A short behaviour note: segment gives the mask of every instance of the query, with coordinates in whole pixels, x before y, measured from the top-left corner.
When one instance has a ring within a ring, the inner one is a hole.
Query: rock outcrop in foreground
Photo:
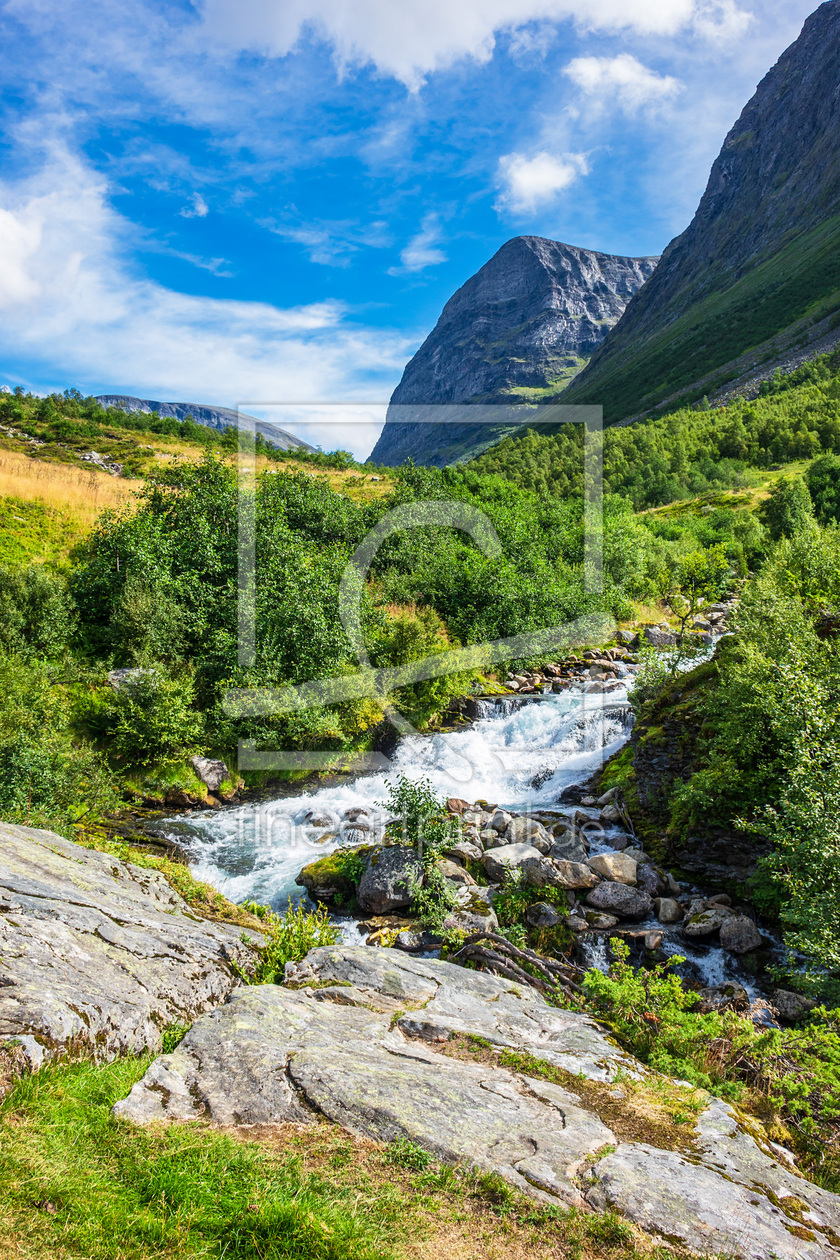
[[[797,1176],[752,1137],[729,1105],[709,1097],[682,1152],[619,1138],[598,1114],[597,1103],[582,1101],[570,1077],[570,1089],[492,1063],[465,1061],[442,1052],[456,1034],[479,1037],[494,1047],[524,1051],[566,1071],[582,1082],[614,1082],[620,1072],[638,1079],[646,1069],[619,1050],[588,1016],[551,1007],[532,989],[442,962],[411,958],[395,950],[331,946],[312,951],[302,964],[287,967],[287,988],[264,986],[239,989],[221,1008],[198,1019],[175,1052],[158,1058],[114,1113],[139,1123],[205,1118],[219,1125],[309,1123],[323,1115],[357,1134],[384,1141],[406,1138],[445,1160],[494,1171],[525,1192],[549,1202],[599,1210],[614,1207],[648,1232],[706,1255],[722,1253],[751,1260],[821,1260],[840,1255],[840,1199]],[[620,1084],[608,1096],[623,1097]]]
[[[0,1046],[5,1038],[20,1043],[32,1068],[58,1053],[89,1051],[99,1060],[150,1050],[160,1052],[162,1030],[169,1024],[184,1024],[221,1002],[240,981],[242,971],[253,971],[257,951],[242,941],[240,928],[206,921],[195,914],[159,873],[74,844],[50,832],[0,823]]]

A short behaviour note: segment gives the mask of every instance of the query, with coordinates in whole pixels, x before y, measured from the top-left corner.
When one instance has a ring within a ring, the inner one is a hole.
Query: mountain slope
[[[603,403],[608,422],[641,413],[662,402],[709,393],[763,360],[772,362],[793,344],[816,341],[829,332],[840,308],[840,1],[828,0],[808,18],[800,35],[764,78],[725,141],[691,225],[668,246],[650,283],[631,300],[621,320],[562,401]]]
[[[471,403],[504,404],[541,401],[546,393],[563,387],[575,376],[620,317],[628,301],[655,269],[656,258],[635,259],[608,255],[536,237],[516,237],[506,244],[449,299],[435,327],[408,365],[391,401],[392,407]],[[380,463],[399,463],[409,455],[419,462],[435,464],[449,462],[476,444],[487,446],[491,430],[459,425],[405,425],[393,410],[370,459]]]
[[[172,417],[183,421],[189,414],[195,422],[219,430],[238,426],[240,413],[232,409],[195,404],[164,402],[120,395],[103,395],[96,397],[96,401],[105,409],[113,407],[128,413],[148,413],[156,412],[163,417]],[[312,446],[272,424],[256,418],[255,423],[256,431],[281,450],[303,449],[314,450]]]

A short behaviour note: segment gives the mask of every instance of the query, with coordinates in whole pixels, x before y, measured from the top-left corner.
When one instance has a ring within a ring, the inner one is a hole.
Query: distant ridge
[[[725,140],[690,227],[668,245],[652,279],[633,297],[615,328],[562,398],[563,402],[604,404],[607,423],[637,416],[657,406],[690,402],[783,364],[806,346],[816,354],[828,348],[840,323],[840,1],[827,0],[805,22],[801,34],[766,75]]]
[[[232,409],[196,404],[166,402],[121,395],[100,395],[95,400],[104,408],[113,407],[129,413],[149,413],[156,412],[163,417],[172,417],[182,421],[190,414],[195,422],[220,431],[238,425],[240,413]],[[304,441],[268,422],[253,417],[256,431],[278,448],[284,450],[302,449],[312,451],[316,449]]]
[[[390,402],[395,406],[409,404],[420,406],[467,403],[513,404],[538,402],[573,379],[620,318],[628,302],[654,271],[658,259],[614,256],[534,236],[519,236],[509,241],[447,301],[437,324],[407,366]],[[403,424],[391,412],[370,459],[374,462],[399,465],[409,455],[419,463],[439,465],[453,462],[488,446],[498,435],[491,426]]]

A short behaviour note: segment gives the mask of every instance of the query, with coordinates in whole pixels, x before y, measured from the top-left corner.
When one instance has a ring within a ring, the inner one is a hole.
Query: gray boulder
[[[674,646],[677,642],[677,636],[669,631],[664,630],[659,627],[651,626],[644,628],[642,634],[644,641],[655,647]]]
[[[657,898],[668,890],[668,883],[663,873],[649,863],[638,864],[636,883],[653,897]]]
[[[660,923],[671,924],[679,922],[683,917],[683,911],[676,899],[668,897],[654,899],[654,908]]]
[[[554,887],[572,890],[593,888],[598,882],[598,876],[586,865],[543,857],[527,858],[521,868],[525,882],[535,887]]]
[[[211,792],[217,793],[223,781],[229,777],[229,772],[224,760],[212,759],[199,756],[194,756],[191,761],[197,776]],[[324,825],[328,826],[332,825],[332,819]]]
[[[370,855],[357,887],[357,904],[366,913],[383,914],[409,906],[413,899],[412,884],[423,877],[423,865],[414,850],[395,845],[375,849]]]
[[[719,930],[726,919],[730,917],[731,912],[727,907],[715,905],[693,913],[689,913],[682,926],[682,930],[685,936],[690,939],[708,936]]]
[[[632,885],[636,884],[637,870],[637,862],[619,851],[592,856],[588,861],[588,865],[601,879]]]
[[[692,1154],[617,1139],[599,1110],[598,1093],[584,1101],[574,1090],[489,1063],[465,1062],[440,1051],[453,1036],[472,1034],[494,1047],[524,1051],[588,1080],[611,1081],[621,1072],[637,1078],[646,1074],[641,1065],[618,1051],[593,1021],[581,1013],[551,1007],[529,986],[388,949],[336,946],[312,951],[302,963],[287,965],[287,987],[260,986],[237,989],[226,1005],[198,1019],[174,1053],[158,1058],[114,1112],[137,1123],[198,1119],[218,1125],[322,1124],[324,1116],[354,1133],[385,1142],[406,1138],[440,1159],[494,1173],[544,1203],[598,1210],[614,1208],[648,1233],[704,1255],[722,1254],[742,1260],[826,1260],[840,1255],[834,1241],[840,1232],[840,1198],[802,1179],[765,1152],[729,1106],[711,1097],[697,1118]]]
[[[222,1001],[240,982],[240,971],[253,972],[260,934],[245,933],[251,943],[241,941],[242,928],[200,919],[158,872],[85,848],[48,831],[0,824],[0,1038],[18,1038],[32,1066],[69,1049],[84,1049],[100,1060],[161,1049],[161,1029],[172,1023],[185,1024]]]
[[[815,1007],[816,1003],[812,1000],[799,993],[781,989],[775,989],[771,995],[771,1001],[780,1018],[786,1022],[794,1023],[803,1018]]]
[[[525,919],[531,926],[539,928],[551,928],[562,922],[561,917],[554,907],[545,902],[538,902],[528,907],[525,913]]]
[[[482,861],[485,871],[491,880],[498,883],[503,881],[506,871],[519,868],[530,858],[540,858],[541,855],[537,849],[527,844],[506,844],[484,852]]]
[[[589,892],[586,899],[588,904],[595,909],[605,911],[626,919],[639,920],[647,916],[652,910],[652,900],[646,892],[618,882],[605,881]]]
[[[566,830],[554,838],[549,854],[552,858],[579,863],[586,863],[588,855],[588,848],[579,833],[573,830]]]
[[[533,818],[519,817],[512,820],[505,833],[506,842],[517,844],[522,843],[531,844],[542,853],[548,853],[554,840],[542,824]]]
[[[762,943],[762,937],[753,920],[746,916],[734,915],[725,919],[720,928],[720,943],[723,949],[736,954],[744,954],[760,947]]]

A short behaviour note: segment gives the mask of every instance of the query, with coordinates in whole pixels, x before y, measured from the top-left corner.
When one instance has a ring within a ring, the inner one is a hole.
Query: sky
[[[3,58],[0,211],[0,382],[42,393],[67,388],[245,408],[281,422],[315,444],[369,453],[390,393],[451,294],[511,237],[527,233],[620,255],[658,255],[691,219],[722,141],[764,73],[797,36],[814,0],[377,0],[27,0],[0,1]],[[333,423],[343,403],[355,403],[343,427]]]

